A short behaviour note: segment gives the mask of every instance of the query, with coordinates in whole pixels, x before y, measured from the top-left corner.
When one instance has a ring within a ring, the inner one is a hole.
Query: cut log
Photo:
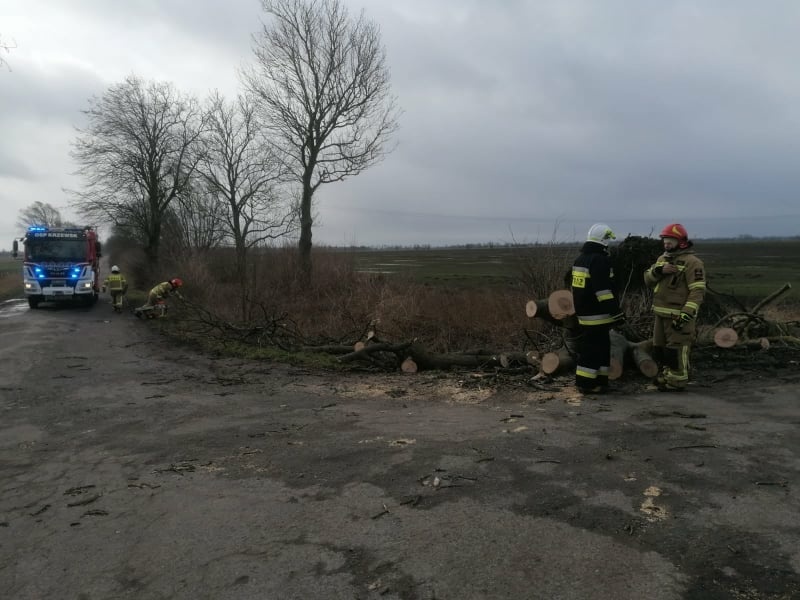
[[[646,340],[638,343],[632,343],[629,345],[631,352],[631,356],[639,371],[648,378],[655,378],[658,374],[659,368],[657,362],[651,357],[652,347],[652,340]]]
[[[609,380],[615,380],[621,377],[623,372],[625,356],[629,344],[627,339],[621,334],[611,329],[609,334],[611,345],[609,372],[608,376]]]
[[[575,365],[573,358],[565,348],[561,348],[556,352],[549,352],[543,355],[541,361],[541,369],[546,375],[551,375],[573,369]]]
[[[578,326],[577,318],[574,314],[574,308],[566,307],[557,310],[571,310],[571,314],[559,313],[553,314],[551,311],[551,299],[546,300],[529,300],[526,304],[526,315],[531,318],[538,318],[557,326],[570,330],[575,330]],[[562,297],[561,299],[556,298],[555,304],[563,304],[567,300],[572,307],[571,292],[565,291],[570,296],[566,300]]]
[[[558,290],[551,293],[548,298],[548,309],[551,316],[555,319],[560,320],[575,314],[575,310],[571,290]]]
[[[529,300],[526,304],[525,311],[526,309],[526,315],[531,318],[538,317],[542,319],[545,315],[550,318],[550,314],[548,306],[548,300]]]
[[[412,374],[418,372],[418,368],[417,364],[411,357],[407,357],[401,364],[401,372],[406,373]]]
[[[734,328],[720,328],[715,331],[713,336],[714,342],[718,347],[725,348],[733,347],[737,342],[739,338],[738,334]]]
[[[359,351],[364,349],[366,345],[365,344],[364,342],[359,341],[354,344],[353,349],[355,352],[359,352]]]

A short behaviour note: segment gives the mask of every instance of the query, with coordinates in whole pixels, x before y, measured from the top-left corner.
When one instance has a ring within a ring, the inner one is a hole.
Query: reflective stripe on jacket
[[[112,273],[107,276],[103,284],[111,291],[124,291],[127,287],[127,282],[122,274]]]

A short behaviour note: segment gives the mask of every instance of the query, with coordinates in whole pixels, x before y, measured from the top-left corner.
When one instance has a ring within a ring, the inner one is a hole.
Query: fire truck
[[[14,240],[12,246],[12,255],[16,258],[19,253],[19,241],[24,245],[23,281],[24,289],[30,308],[35,309],[42,302],[77,301],[87,305],[93,304],[97,301],[100,289],[99,272],[99,259],[101,255],[101,245],[97,238],[96,231],[91,226],[83,228],[31,226],[21,240]]]

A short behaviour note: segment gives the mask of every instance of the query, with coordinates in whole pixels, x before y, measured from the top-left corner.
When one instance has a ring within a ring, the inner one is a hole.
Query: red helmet
[[[178,278],[174,278],[170,280],[170,283],[174,289],[182,286],[184,284],[183,283],[182,279]]]
[[[660,238],[664,238],[667,237],[677,239],[679,242],[679,247],[683,248],[687,246],[688,242],[688,233],[684,226],[678,223],[674,223],[666,226],[660,233]]]

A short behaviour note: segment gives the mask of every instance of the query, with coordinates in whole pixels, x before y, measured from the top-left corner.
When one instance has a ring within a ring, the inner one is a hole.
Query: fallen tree
[[[580,330],[569,290],[560,289],[553,292],[547,298],[531,300],[525,304],[526,317],[547,324],[551,328],[531,328],[542,343],[533,343],[537,350],[523,351],[507,351],[503,349],[485,348],[455,352],[433,352],[419,338],[397,342],[380,339],[376,333],[376,322],[369,323],[359,330],[356,322],[357,341],[335,340],[310,340],[286,314],[275,314],[262,305],[262,318],[240,323],[220,319],[208,308],[185,302],[169,317],[178,327],[187,326],[194,336],[228,345],[241,345],[278,348],[285,351],[335,355],[340,364],[364,365],[386,371],[401,371],[410,374],[425,370],[471,369],[510,374],[530,373],[548,377],[572,371],[575,366]],[[737,348],[755,351],[768,351],[775,343],[800,345],[800,329],[797,323],[777,323],[767,320],[761,311],[792,286],[788,284],[749,310],[738,310],[724,316],[712,329],[700,329],[698,345],[710,345],[721,348]],[[611,331],[611,354],[609,379],[620,379],[627,373],[642,374],[646,379],[657,375],[658,365],[652,355],[652,345],[649,340],[641,341],[641,334],[632,328]],[[757,335],[765,331],[778,335]]]

